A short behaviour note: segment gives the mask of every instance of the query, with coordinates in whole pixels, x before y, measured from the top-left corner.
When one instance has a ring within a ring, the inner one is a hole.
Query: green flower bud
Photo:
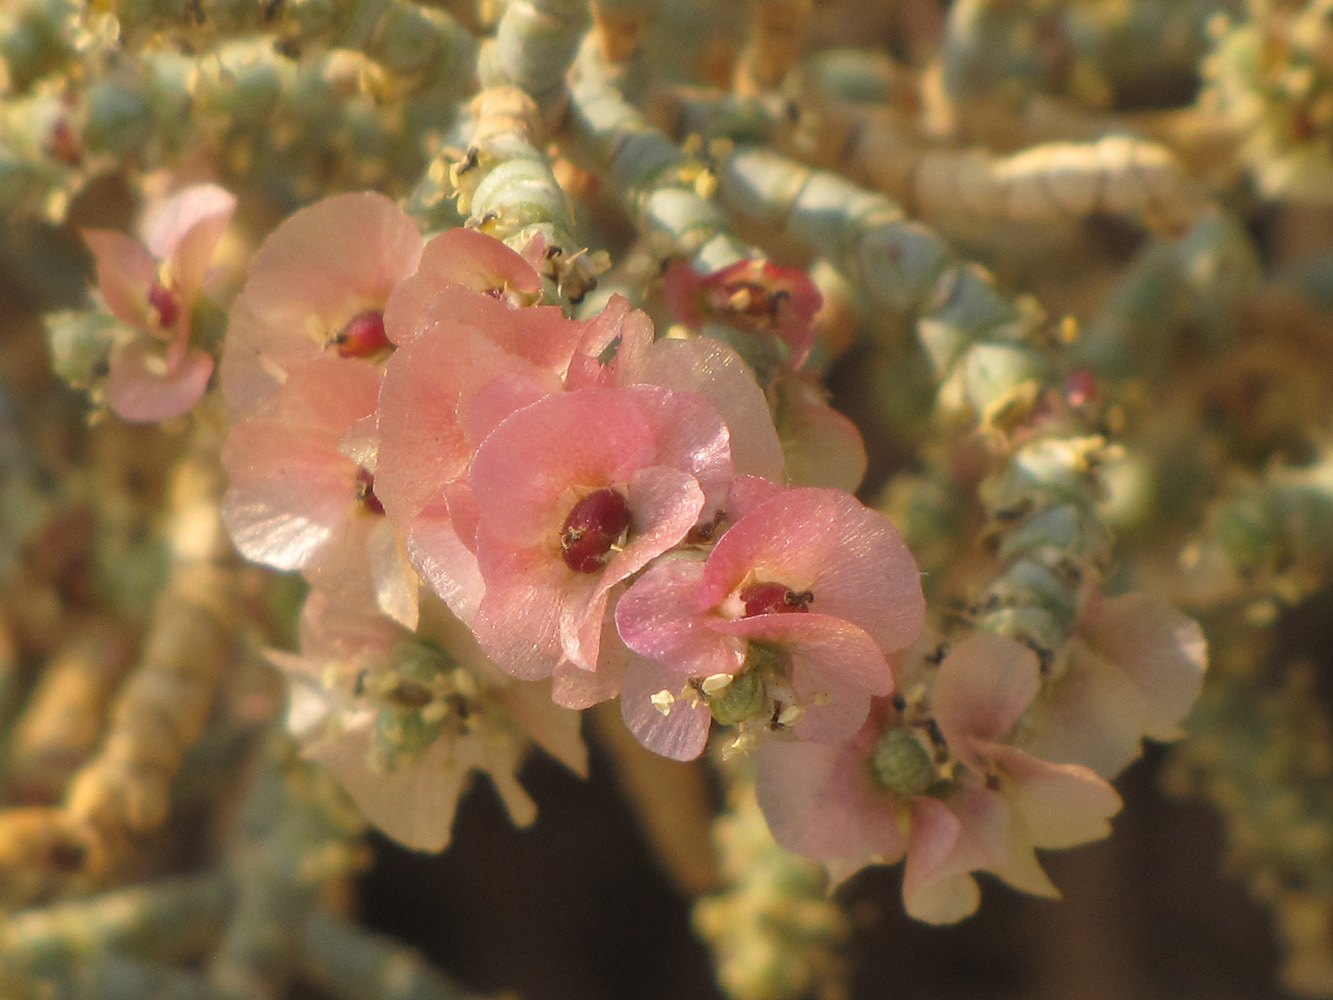
[[[719,695],[706,699],[713,717],[720,725],[734,725],[765,712],[767,703],[764,679],[760,670],[751,669],[747,666]]]
[[[428,748],[440,736],[443,727],[441,721],[427,721],[419,709],[402,709],[394,707],[386,707],[377,714],[375,729],[375,751],[382,754],[390,770],[410,761],[412,757]]]
[[[935,771],[930,755],[917,737],[908,729],[896,728],[885,731],[878,739],[873,749],[870,760],[871,773],[875,781],[886,790],[903,795],[913,796],[923,794],[935,781]]]

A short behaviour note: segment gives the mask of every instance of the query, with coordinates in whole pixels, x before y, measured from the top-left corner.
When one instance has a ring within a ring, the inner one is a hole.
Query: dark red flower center
[[[385,331],[382,311],[372,310],[354,316],[330,341],[330,345],[340,357],[351,358],[369,358],[391,347]]]
[[[808,606],[814,599],[814,594],[809,591],[795,592],[781,583],[771,582],[760,582],[752,584],[741,591],[739,596],[745,605],[745,618],[762,614],[800,613],[810,611]]]
[[[357,498],[367,513],[375,515],[384,515],[385,511],[374,491],[374,475],[364,468],[358,468],[357,472],[356,489]]]
[[[560,542],[563,558],[567,566],[579,573],[591,573],[599,571],[609,558],[613,548],[620,544],[631,523],[631,512],[627,501],[621,493],[606,486],[583,497],[573,508],[560,529]]]
[[[165,328],[172,327],[178,319],[180,310],[180,302],[176,294],[158,281],[154,280],[148,291],[148,303],[157,313],[159,325]]]

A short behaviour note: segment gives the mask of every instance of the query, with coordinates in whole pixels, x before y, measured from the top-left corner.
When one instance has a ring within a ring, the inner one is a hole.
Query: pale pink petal
[[[760,504],[776,496],[784,490],[773,481],[755,476],[739,475],[730,483],[725,509],[729,520],[733,523],[748,515]]]
[[[473,452],[501,422],[513,413],[559,390],[560,386],[557,378],[538,368],[528,366],[501,373],[490,379],[467,400],[462,415],[462,424],[467,441]]]
[[[454,760],[449,739],[439,739],[408,764],[392,771],[373,768],[370,763],[374,738],[373,717],[363,725],[337,737],[326,739],[307,748],[302,755],[323,765],[336,778],[366,818],[389,837],[412,850],[432,852],[443,850],[449,843],[458,800],[471,778],[467,770]]]
[[[663,339],[652,344],[637,363],[628,358],[618,375],[620,382],[644,382],[682,392],[694,393],[706,399],[722,417],[730,433],[730,448],[736,474],[757,476],[777,482],[783,478],[784,455],[765,397],[749,369],[734,350],[713,339],[701,337],[690,340]]]
[[[852,687],[879,695],[888,695],[893,689],[892,674],[883,652],[866,632],[848,621],[823,614],[805,613],[801,614],[765,614],[734,620],[714,618],[710,627],[725,634],[779,645],[790,654],[793,671],[799,672],[808,665],[824,676],[840,678],[842,686]]]
[[[814,594],[813,610],[852,622],[872,635],[886,653],[904,647],[914,640],[924,624],[924,598],[916,565],[900,535],[886,517],[866,507],[849,494],[831,489],[798,488],[786,490],[754,508],[723,535],[707,561],[700,597],[701,607],[715,607],[752,575],[760,581],[781,583],[796,592],[809,591]]]
[[[210,226],[220,221],[216,234],[206,249],[209,257],[216,241],[236,207],[236,197],[218,185],[203,183],[184,188],[162,202],[149,214],[144,229],[145,241],[153,256],[159,260],[167,260],[190,233],[200,226]],[[208,266],[206,258],[199,273]]]
[[[688,676],[706,677],[717,673],[736,673],[744,663],[746,642],[724,635],[709,627],[710,616],[697,610],[697,594],[704,566],[701,561],[674,560],[654,565],[622,595],[616,606],[616,620],[621,637],[631,649],[658,662],[676,678],[675,683]]]
[[[536,378],[540,372],[524,360],[505,353],[475,329],[454,322],[440,322],[408,345],[399,348],[384,366],[384,383],[379,396],[379,445],[376,468],[377,495],[391,520],[403,531],[410,530],[411,522],[443,485],[466,475],[475,449],[462,420],[473,396],[491,381],[508,373],[523,374],[521,397],[506,396],[506,402],[527,402],[541,390],[532,388],[529,377]],[[552,376],[550,391],[559,388]]]
[[[475,555],[459,538],[447,507],[441,502],[426,507],[414,521],[407,543],[410,561],[433,591],[443,599],[453,613],[464,622],[470,624],[474,621],[485,587]]]
[[[571,361],[566,380],[566,387],[571,391],[591,385],[605,386],[622,385],[644,380],[633,376],[641,367],[643,359],[653,343],[654,331],[651,319],[640,310],[633,310],[625,297],[617,294],[612,296],[599,314],[582,324],[583,334]]]
[[[421,255],[420,270],[423,275],[465,286],[475,292],[493,294],[511,290],[534,296],[541,292],[541,279],[530,263],[499,240],[478,231],[465,228],[456,228],[441,233],[430,240]]]
[[[1140,754],[1142,738],[1170,740],[1181,736],[1180,721],[1197,696],[1206,664],[1206,643],[1197,623],[1160,601],[1143,594],[1130,594],[1106,600],[1072,643],[1064,672],[1048,684],[1027,719],[1025,748],[1043,759],[1086,766],[1111,779]]]
[[[189,329],[191,308],[199,292],[203,287],[216,245],[225,231],[236,205],[236,199],[229,192],[213,185],[196,185],[184,190],[168,202],[148,227],[147,244],[154,255],[164,260],[182,304],[176,327],[182,335]]]
[[[499,526],[512,547],[558,546],[558,531],[575,499],[566,495],[571,487],[582,486],[592,489],[628,481],[634,472],[653,463],[657,435],[634,396],[614,390],[588,388],[577,392],[550,396],[512,415],[497,427],[477,451],[469,477],[473,494],[482,511],[483,522]]]
[[[995,874],[1016,889],[1034,895],[1058,899],[1059,893],[1036,859],[1031,841],[1015,816],[1005,795],[987,788],[965,784],[956,787],[947,799],[948,806],[959,818],[962,824],[959,859],[971,870],[984,870]]]
[[[148,292],[156,278],[157,263],[148,250],[137,241],[123,233],[110,230],[86,229],[80,233],[93,254],[98,288],[109,312],[117,318],[136,329],[149,330]]]
[[[326,435],[317,430],[297,430],[272,421],[252,420],[234,426],[223,449],[222,458],[230,483],[222,508],[223,518],[239,551],[248,559],[285,570],[304,568],[343,526],[355,508],[355,467],[339,454]]]
[[[362,606],[339,604],[322,591],[314,588],[307,597],[300,617],[300,647],[307,660],[347,661],[366,656],[376,656],[387,652],[404,639],[404,632],[400,627],[372,609]]]
[[[1143,729],[1141,715],[1141,692],[1128,675],[1077,642],[1072,643],[1063,675],[1048,684],[1025,720],[1023,747],[1044,760],[1087,766],[1105,778],[1112,778],[1140,754]]]
[[[1039,662],[1031,649],[1014,639],[985,633],[974,633],[952,647],[941,663],[931,694],[931,701],[941,733],[955,755],[978,774],[984,774],[985,769],[974,748],[976,741],[998,740],[1006,737],[1019,717],[1036,696],[1041,684]]]
[[[908,804],[870,785],[867,760],[878,731],[869,725],[854,738],[840,743],[812,743],[765,740],[757,750],[755,787],[760,807],[776,842],[790,851],[824,862],[843,876],[870,863],[893,863],[901,858],[906,846],[900,813]]]
[[[1174,740],[1184,735],[1179,723],[1194,704],[1200,691],[1207,660],[1206,642],[1199,624],[1162,601],[1147,594],[1132,593],[1105,600],[1093,620],[1083,629],[1086,643],[1100,655],[1125,673],[1141,691],[1141,718],[1144,736],[1158,740]]]
[[[704,504],[704,496],[696,479],[686,472],[664,466],[652,466],[634,473],[627,484],[626,495],[631,514],[629,534],[624,548],[610,559],[602,572],[598,589],[601,593],[645,567],[650,561],[680,542],[697,523]]]
[[[620,391],[634,398],[655,428],[656,450],[653,463],[683,470],[696,479],[708,500],[708,513],[721,506],[734,473],[727,429],[717,411],[702,397],[690,393],[673,391],[650,385],[632,385]]]
[[[407,629],[414,630],[418,622],[418,578],[408,560],[406,552],[396,531],[385,517],[367,518],[371,523],[366,543],[366,553],[369,566],[370,580],[378,608],[386,615]]]
[[[566,709],[581,710],[617,697],[621,690],[622,672],[613,666],[599,663],[596,670],[588,670],[568,662],[556,664],[553,670],[551,697],[555,704]]]
[[[122,419],[140,422],[158,421],[181,415],[191,409],[206,391],[214,366],[213,358],[200,348],[190,347],[185,353],[178,367],[164,372],[160,370],[165,363],[160,347],[134,341],[113,349],[110,359],[107,395],[109,407]]]
[[[621,692],[621,710],[625,724],[644,747],[662,756],[675,760],[685,761],[697,758],[705,748],[712,721],[708,707],[702,702],[676,701],[665,716],[650,700],[663,689],[675,696],[681,691],[681,674],[661,663],[640,657],[632,657],[624,676]]]
[[[789,482],[793,485],[831,487],[853,492],[860,486],[867,467],[867,456],[862,436],[854,423],[827,404],[822,388],[798,376],[786,376],[774,386],[779,399],[776,421]]]
[[[365,311],[382,309],[397,283],[415,271],[423,244],[415,222],[386,197],[372,192],[334,195],[296,212],[268,237],[253,259],[247,283],[233,305],[221,367],[223,391],[235,410],[253,411],[267,403],[290,371],[324,354],[326,342],[352,318]]]
[[[955,859],[963,824],[945,804],[930,798],[921,798],[914,802],[902,889],[905,911],[914,918],[930,924],[946,924],[956,922],[974,913],[980,902],[980,888],[968,872],[968,866]]]
[[[550,676],[562,656],[560,633],[564,600],[575,600],[568,590],[580,581],[570,581],[573,574],[563,562],[542,548],[512,549],[508,546],[489,544],[485,533],[479,535],[479,562],[494,575],[481,599],[473,624],[474,631],[483,649],[507,674],[527,680]],[[589,580],[584,586],[584,598],[595,583]]]
[[[287,426],[323,429],[345,458],[353,458],[344,447],[353,428],[375,412],[382,376],[381,370],[372,366],[332,357],[321,357],[288,378],[280,395],[275,401],[274,418]],[[369,448],[369,442],[361,441],[358,447]],[[362,427],[362,434],[370,428]]]
[[[730,636],[769,643],[780,648],[790,660],[790,684],[803,711],[792,727],[796,739],[823,741],[845,739],[858,730],[867,718],[871,695],[886,695],[893,690],[892,674],[882,651],[867,633],[847,621],[811,613],[759,615],[734,621],[716,619],[711,627]]]
[[[1072,765],[1050,764],[1011,746],[988,744],[983,750],[1000,768],[1003,775],[1003,792],[1023,826],[1027,837],[1035,848],[1053,849],[1068,848],[1104,838],[1110,834],[1108,819],[1119,811],[1121,801],[1114,789],[1089,769]]]

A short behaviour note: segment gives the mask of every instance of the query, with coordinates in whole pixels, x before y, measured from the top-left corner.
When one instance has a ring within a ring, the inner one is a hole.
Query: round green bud
[[[913,733],[903,727],[885,731],[875,744],[870,760],[872,776],[877,783],[889,791],[904,795],[914,796],[923,794],[935,782],[935,770],[930,756],[926,749]]]
[[[761,671],[748,668],[742,672],[718,695],[707,699],[713,718],[721,725],[733,725],[763,713],[766,708],[766,697],[764,679]]]

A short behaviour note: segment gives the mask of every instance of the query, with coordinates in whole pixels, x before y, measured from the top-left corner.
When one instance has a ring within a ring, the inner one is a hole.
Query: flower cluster
[[[106,402],[118,416],[130,421],[155,421],[177,416],[189,410],[205,392],[214,366],[212,355],[191,340],[195,304],[205,284],[215,246],[223,234],[237,203],[234,196],[217,185],[196,183],[160,203],[146,218],[144,244],[115,230],[85,229],[82,236],[93,254],[99,293],[108,312],[123,325],[110,352]]]
[[[655,338],[652,320],[615,296],[595,318],[574,321],[543,300],[540,241],[519,254],[480,232],[458,228],[424,241],[410,217],[374,193],[332,197],[297,213],[267,239],[232,310],[220,375],[235,421],[222,456],[231,480],[223,512],[236,544],[249,559],[302,573],[311,585],[299,655],[273,654],[293,688],[289,721],[311,756],[328,763],[371,819],[410,847],[441,848],[468,771],[488,771],[519,822],[532,812],[513,775],[531,742],[582,768],[575,710],[618,697],[626,724],[647,749],[683,761],[700,755],[715,724],[732,727],[731,751],[757,751],[760,800],[779,841],[845,875],[871,861],[907,858],[904,892],[910,913],[931,921],[957,920],[977,905],[973,871],[991,871],[1028,892],[1053,893],[1032,852],[1102,837],[1119,800],[1104,780],[1134,755],[1141,735],[1168,736],[1195,693],[1203,652],[1186,619],[1166,620],[1121,598],[1098,604],[1059,670],[1044,679],[1034,652],[1014,640],[976,634],[949,649],[922,637],[926,608],[915,561],[892,523],[831,482],[859,480],[861,458],[836,444],[847,434],[816,393],[801,397],[815,433],[779,435],[780,387],[808,352],[818,293],[796,273],[749,261],[708,278],[673,276],[670,297],[694,319],[786,345],[788,372],[762,387],[739,352],[712,337]],[[1133,657],[1152,649],[1169,651],[1143,667]]]

